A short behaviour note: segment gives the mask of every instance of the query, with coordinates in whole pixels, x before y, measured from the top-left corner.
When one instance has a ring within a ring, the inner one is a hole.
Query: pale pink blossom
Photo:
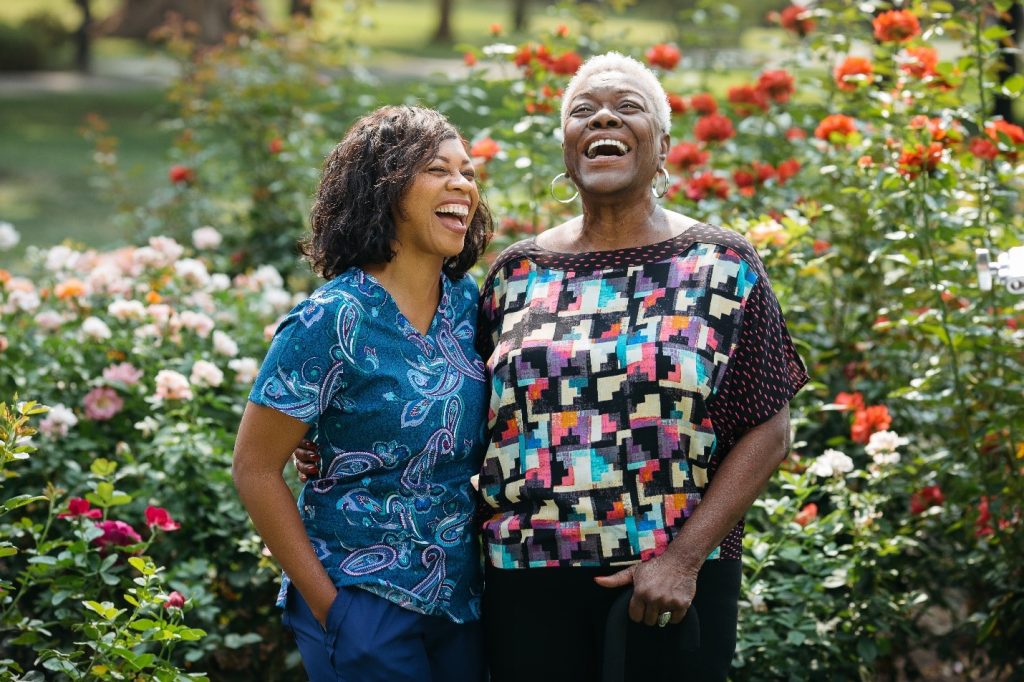
[[[194,331],[199,337],[204,338],[208,337],[213,330],[215,325],[214,320],[205,314],[192,311],[183,311],[179,316],[182,327]]]
[[[272,265],[262,265],[256,269],[252,276],[252,280],[263,290],[274,289],[279,289],[283,287],[284,283],[283,279],[279,272]]]
[[[248,357],[233,359],[228,362],[228,367],[235,372],[235,383],[245,385],[251,384],[255,379],[259,370],[259,364],[254,358]]]
[[[281,323],[284,320],[285,316],[282,316],[273,322],[265,326],[263,331],[264,337],[269,342],[273,337]]]
[[[167,255],[149,246],[145,246],[137,249],[133,252],[133,261],[136,268],[146,269],[144,268],[160,269],[169,266],[173,260],[169,259]]]
[[[262,299],[266,309],[279,313],[283,311],[288,311],[292,306],[292,296],[282,289],[269,289],[264,292]]]
[[[129,363],[124,362],[107,366],[103,371],[103,378],[107,381],[120,383],[129,386],[137,384],[144,374],[142,370],[138,369]]]
[[[192,399],[193,395],[189,381],[185,376],[178,372],[164,369],[159,371],[156,377],[156,396],[161,400],[188,400]]]
[[[99,317],[91,316],[84,320],[81,326],[81,330],[85,336],[93,340],[99,341],[111,338],[112,333],[109,327]]]
[[[229,357],[233,357],[237,356],[239,350],[236,342],[228,335],[218,330],[213,332],[213,348],[216,353]]]
[[[224,377],[223,372],[213,363],[203,360],[198,360],[193,366],[190,377],[190,380],[193,385],[204,387],[217,387],[222,384]]]
[[[113,301],[108,305],[107,312],[114,318],[122,321],[142,319],[146,313],[146,307],[142,302],[135,300],[129,300],[119,299]]]
[[[81,253],[63,245],[59,245],[51,248],[46,252],[45,263],[46,270],[52,273],[74,269],[81,257]]]
[[[231,287],[231,280],[229,276],[223,273],[215,273],[211,275],[208,288],[212,291],[225,291]]]
[[[96,387],[89,391],[83,399],[84,413],[87,418],[96,421],[107,421],[123,410],[124,402],[114,389],[106,387]]]
[[[18,244],[20,240],[20,235],[11,223],[0,221],[0,251],[9,250]]]
[[[832,449],[827,449],[819,456],[815,458],[807,470],[807,472],[820,477],[828,478],[834,475],[849,473],[854,467],[852,459],[844,453],[838,450]]]
[[[64,322],[63,316],[58,312],[51,310],[44,310],[35,315],[35,320],[36,324],[43,329],[49,331],[57,330]]]
[[[787,235],[783,225],[772,219],[752,225],[748,231],[748,237],[752,243],[758,246],[766,246],[770,244],[778,246],[784,244],[787,240]]]
[[[175,273],[185,282],[190,285],[196,287],[205,287],[209,281],[209,274],[205,265],[202,261],[195,259],[187,258],[176,261],[174,264]]]
[[[178,260],[184,254],[184,247],[172,238],[164,236],[154,236],[149,239],[149,246],[167,257],[168,263]]]
[[[163,326],[168,324],[174,315],[174,312],[170,305],[159,303],[147,305],[147,313],[156,323]]]
[[[57,404],[50,407],[46,416],[41,421],[39,427],[39,431],[43,434],[52,438],[65,437],[68,433],[70,428],[75,426],[78,422],[78,419],[72,410],[62,404]]]
[[[193,231],[191,236],[194,247],[199,250],[216,249],[222,242],[222,236],[216,229],[211,226],[203,226]]]

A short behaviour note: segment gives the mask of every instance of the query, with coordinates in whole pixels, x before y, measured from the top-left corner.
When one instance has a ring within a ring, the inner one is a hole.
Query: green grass
[[[0,98],[0,219],[13,223],[22,236],[19,251],[28,245],[52,245],[69,237],[92,246],[103,247],[125,241],[129,237],[119,231],[113,219],[114,208],[102,198],[90,179],[92,147],[78,132],[87,113],[98,113],[108,121],[111,132],[121,140],[119,158],[121,167],[131,173],[132,193],[141,201],[166,180],[165,154],[171,142],[171,134],[158,128],[156,113],[162,100],[162,92],[149,90],[100,94],[52,94]]]

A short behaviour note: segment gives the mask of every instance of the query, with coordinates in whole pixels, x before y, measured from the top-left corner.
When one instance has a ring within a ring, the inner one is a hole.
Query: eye
[[[586,113],[592,111],[592,107],[588,104],[579,104],[573,108],[571,113],[574,115],[581,113]]]
[[[470,168],[462,170],[462,175],[466,178],[470,180],[475,180],[476,176],[476,171]]]
[[[626,100],[620,106],[620,108],[625,108],[638,110],[642,110],[642,107],[638,103],[631,101]]]
[[[438,174],[448,174],[448,169],[440,166],[432,166],[428,168],[428,172]]]

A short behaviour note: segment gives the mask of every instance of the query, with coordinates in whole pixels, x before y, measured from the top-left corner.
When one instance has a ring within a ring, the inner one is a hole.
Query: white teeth
[[[462,204],[447,204],[436,209],[435,213],[448,213],[460,216],[468,216],[469,211],[469,207]]]
[[[598,139],[590,144],[587,150],[587,154],[591,159],[599,146],[612,146],[620,150],[624,154],[629,153],[629,148],[627,145],[620,141],[612,139]]]

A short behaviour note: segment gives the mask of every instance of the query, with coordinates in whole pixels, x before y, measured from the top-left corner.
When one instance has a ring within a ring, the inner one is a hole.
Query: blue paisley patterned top
[[[380,283],[357,267],[348,269],[294,308],[279,326],[249,398],[252,402],[278,410],[311,425],[307,437],[317,444],[321,459],[320,477],[307,482],[298,501],[299,512],[317,554],[336,586],[358,586],[411,610],[464,622],[479,619],[480,560],[474,525],[475,493],[468,479],[478,472],[483,453],[486,392],[484,366],[473,345],[479,292],[471,276],[453,282],[443,275],[441,301],[427,334],[418,333]],[[289,585],[286,576],[279,605]]]

